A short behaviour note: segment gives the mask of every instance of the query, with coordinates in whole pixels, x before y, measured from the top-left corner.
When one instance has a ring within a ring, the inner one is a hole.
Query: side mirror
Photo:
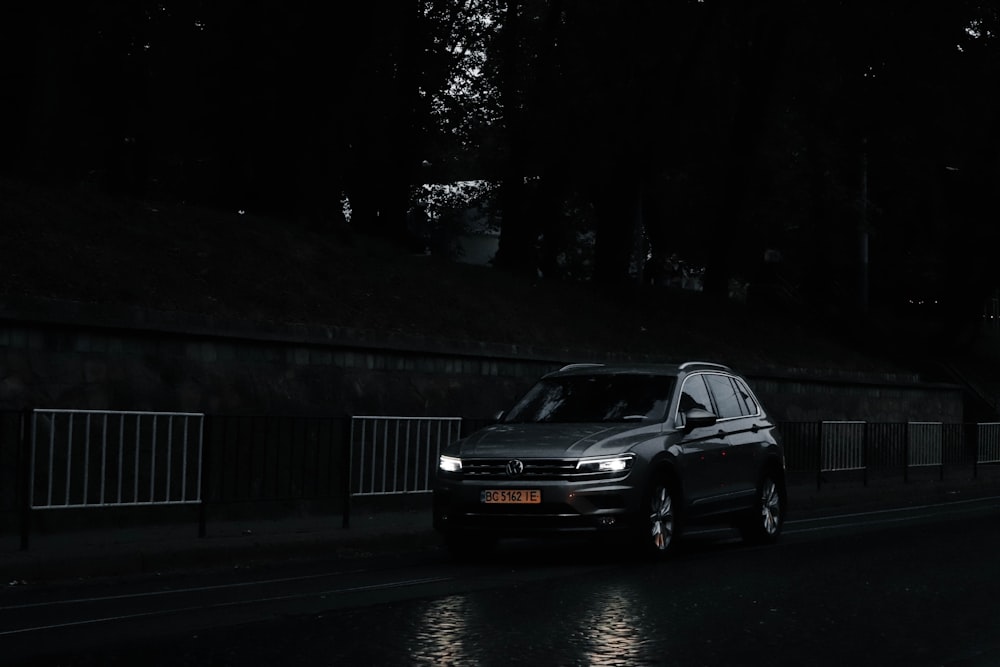
[[[502,421],[505,415],[505,410],[499,410],[494,414],[493,419],[493,423],[498,423]]]
[[[682,419],[681,428],[686,431],[690,431],[695,429],[714,425],[718,420],[718,416],[709,411],[699,408],[693,408],[680,415]]]

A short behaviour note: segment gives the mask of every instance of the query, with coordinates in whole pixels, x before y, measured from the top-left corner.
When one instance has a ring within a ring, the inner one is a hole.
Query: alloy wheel
[[[650,527],[653,549],[657,552],[665,552],[669,549],[674,537],[674,526],[675,520],[672,499],[669,489],[662,485],[655,485],[651,499]]]
[[[782,512],[780,492],[776,483],[770,477],[766,477],[762,485],[761,500],[761,517],[764,533],[769,537],[774,537],[780,529],[782,518]]]

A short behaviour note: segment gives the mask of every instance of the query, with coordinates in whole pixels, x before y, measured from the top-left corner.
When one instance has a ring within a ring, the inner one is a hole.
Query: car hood
[[[660,430],[660,425],[612,424],[522,424],[514,423],[489,426],[458,442],[452,452],[462,457],[572,458],[612,454],[626,451],[636,442],[647,439]]]

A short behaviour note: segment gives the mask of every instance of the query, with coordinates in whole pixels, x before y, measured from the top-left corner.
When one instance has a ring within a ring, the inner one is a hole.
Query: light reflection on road
[[[519,587],[454,595],[428,601],[416,608],[400,630],[409,636],[398,636],[399,645],[406,646],[411,664],[482,665],[487,664],[530,664],[551,655],[574,656],[572,664],[598,666],[646,664],[651,661],[662,639],[649,627],[660,625],[656,620],[656,610],[649,607],[656,599],[613,574],[611,580],[580,586],[565,582],[554,582],[530,594],[527,600]]]
[[[989,556],[964,544],[986,544],[992,532],[979,530],[980,517],[945,513],[939,506],[934,514],[949,519],[935,524],[953,567],[940,568],[932,549],[925,558],[915,558],[913,545],[927,542],[920,511],[866,514],[793,522],[784,541],[776,547],[748,548],[722,530],[693,535],[669,563],[638,562],[632,559],[535,545],[537,551],[519,550],[517,544],[476,568],[455,570],[453,580],[467,583],[463,592],[452,589],[440,597],[417,599],[393,609],[397,617],[389,637],[382,631],[366,635],[378,646],[378,656],[403,656],[401,662],[417,665],[500,666],[549,664],[606,667],[625,665],[753,665],[776,650],[789,659],[781,664],[903,664],[897,656],[949,655],[955,632],[941,634],[915,630],[926,624],[926,598],[953,627],[994,628],[995,581],[987,580],[973,592],[957,578],[968,572],[982,572]],[[360,640],[366,627],[387,627],[386,610],[370,610],[354,632]],[[858,662],[855,644],[829,640],[844,635],[856,638],[876,659]],[[377,653],[360,647],[349,657],[363,661]],[[863,607],[851,592],[863,594]],[[985,516],[996,517],[992,504]]]
[[[645,614],[639,603],[630,592],[619,584],[613,583],[597,591],[590,599],[590,607],[580,630],[583,639],[582,656],[584,664],[599,666],[627,664],[633,664],[640,658],[641,646],[640,630],[643,626],[642,618]]]
[[[473,664],[475,659],[465,642],[474,641],[475,635],[468,626],[469,618],[468,598],[464,595],[453,595],[448,597],[431,601],[416,625],[414,636],[408,644],[410,648],[410,657],[413,664]]]

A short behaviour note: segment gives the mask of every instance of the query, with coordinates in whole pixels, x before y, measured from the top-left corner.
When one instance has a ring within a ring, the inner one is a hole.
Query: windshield
[[[528,391],[509,412],[503,420],[508,423],[579,423],[645,421],[662,421],[672,392],[674,378],[669,376],[641,374],[599,374],[590,376],[576,375],[542,379]]]

